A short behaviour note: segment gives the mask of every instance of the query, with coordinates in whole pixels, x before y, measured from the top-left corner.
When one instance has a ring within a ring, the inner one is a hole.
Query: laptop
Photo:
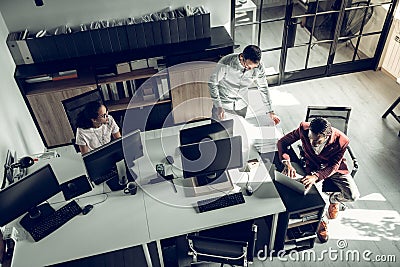
[[[295,178],[291,178],[288,176],[281,173],[282,172],[275,171],[275,180],[280,183],[284,185],[301,194],[306,195],[311,188],[310,186],[307,190],[305,185],[301,183],[301,178],[302,180],[303,176],[298,176]]]

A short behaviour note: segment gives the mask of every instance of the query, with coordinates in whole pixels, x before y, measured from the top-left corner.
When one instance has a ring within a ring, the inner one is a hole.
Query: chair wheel
[[[339,210],[342,211],[346,210],[347,208],[347,206],[346,205],[341,203],[339,206]]]

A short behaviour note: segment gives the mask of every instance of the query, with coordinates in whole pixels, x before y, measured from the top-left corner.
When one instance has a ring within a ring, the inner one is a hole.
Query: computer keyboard
[[[41,219],[37,222],[29,225],[25,224],[23,226],[30,234],[35,241],[39,241],[53,232],[59,228],[70,220],[74,217],[81,213],[82,211],[81,207],[73,200],[59,209],[47,216]]]
[[[96,176],[94,177],[90,176],[90,180],[94,182],[97,186],[98,185],[102,183],[111,179],[118,179],[118,172],[116,167],[114,168],[113,168],[107,173],[101,176]]]
[[[199,201],[197,203],[197,209],[200,213],[213,210],[222,208],[236,205],[245,203],[245,201],[242,192],[236,192],[238,193],[233,193],[225,195],[220,197],[216,197]]]

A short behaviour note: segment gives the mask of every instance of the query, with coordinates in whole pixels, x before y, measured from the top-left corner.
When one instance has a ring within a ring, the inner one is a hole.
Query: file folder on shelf
[[[163,21],[153,21],[155,22],[151,22],[152,26],[154,41],[154,45],[159,45],[163,44],[162,34],[161,29],[161,22]]]
[[[170,34],[171,39],[171,43],[178,43],[179,41],[179,36],[178,23],[176,18],[172,19],[170,19],[168,20],[169,24]]]
[[[177,20],[179,36],[179,42],[183,42],[188,40],[187,37],[187,35],[186,20],[187,17],[178,17]]]
[[[131,50],[139,48],[138,47],[136,31],[136,27],[135,24],[131,24],[133,25],[127,25],[126,28],[127,36],[129,47]]]
[[[162,20],[160,24],[161,28],[161,31],[163,44],[170,44],[171,42],[171,37],[170,33],[169,20]]]
[[[134,24],[133,26],[135,27],[136,33],[137,48],[145,48],[147,46],[145,37],[146,38],[144,30],[144,26],[143,23],[138,23],[140,24]]]
[[[185,17],[187,33],[187,39],[188,41],[195,40],[196,38],[195,31],[194,20],[194,16],[189,16]]]
[[[151,22],[146,22],[142,24],[143,26],[145,36],[146,46],[147,47],[154,46],[154,40],[153,31],[152,26],[153,28],[153,23]]]

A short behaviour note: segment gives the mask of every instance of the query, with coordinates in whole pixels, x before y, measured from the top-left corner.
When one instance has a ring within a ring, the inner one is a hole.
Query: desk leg
[[[160,266],[163,267],[164,267],[163,257],[162,248],[160,240],[157,240],[156,242],[158,254],[159,259],[160,263]]]
[[[152,267],[152,265],[153,267],[151,258],[147,244],[142,244],[142,247],[146,261],[148,267]]]
[[[269,247],[268,247],[271,252],[274,248],[275,239],[277,226],[278,216],[278,214],[274,214],[273,216],[272,214],[272,220],[271,229],[270,238]]]

